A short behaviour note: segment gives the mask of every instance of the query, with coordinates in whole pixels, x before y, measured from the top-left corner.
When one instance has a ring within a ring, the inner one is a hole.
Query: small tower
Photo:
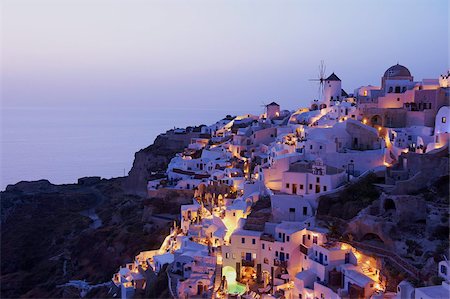
[[[315,175],[325,175],[326,173],[326,167],[324,164],[322,159],[321,158],[317,158],[313,163],[312,168],[312,173]]]
[[[275,102],[269,103],[271,104],[266,105],[266,118],[269,119],[275,118],[279,116],[280,114],[280,105]]]
[[[324,95],[323,104],[327,105],[327,107],[334,106],[335,102],[341,100],[342,89],[341,85],[341,81],[337,75],[333,72],[329,77],[325,79],[324,86]]]

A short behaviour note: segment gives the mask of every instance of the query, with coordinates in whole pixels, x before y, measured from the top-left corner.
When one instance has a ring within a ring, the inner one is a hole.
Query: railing
[[[269,234],[268,234],[265,233],[261,235],[260,239],[264,241],[274,242],[275,240],[273,236]]]
[[[254,259],[250,260],[241,259],[243,260],[241,262],[242,266],[247,267],[254,267],[255,263],[255,260]]]
[[[308,255],[308,247],[307,247],[303,245],[301,243],[299,247],[301,253],[302,252],[303,254]]]
[[[367,244],[354,241],[344,241],[347,243],[358,249],[366,250],[371,252],[379,256],[385,257],[398,266],[415,277],[416,278],[421,278],[421,273],[417,268],[406,261],[401,257],[393,252],[386,250],[383,248]]]

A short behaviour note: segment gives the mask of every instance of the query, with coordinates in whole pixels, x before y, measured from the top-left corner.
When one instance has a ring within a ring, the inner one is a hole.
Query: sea
[[[217,109],[187,108],[179,107],[173,108],[141,107],[114,109],[106,107],[100,108],[89,108],[77,107],[73,108],[49,107],[10,107],[1,109],[1,141],[0,152],[1,156],[0,189],[4,190],[8,184],[14,184],[20,181],[30,181],[42,179],[46,179],[55,184],[75,183],[78,178],[86,176],[99,176],[106,178],[125,176],[132,167],[135,152],[152,144],[157,135],[175,127],[183,127],[203,124],[210,125],[229,114],[257,113],[257,111],[232,111],[225,109]]]

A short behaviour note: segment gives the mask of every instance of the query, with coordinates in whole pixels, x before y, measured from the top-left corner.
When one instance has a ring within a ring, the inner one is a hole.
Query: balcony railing
[[[255,265],[255,261],[254,259],[250,260],[248,260],[242,259],[242,263],[241,261],[242,266],[247,267],[254,267]]]
[[[288,262],[286,261],[281,261],[277,259],[274,259],[274,265],[277,266],[284,268],[287,268],[288,266]]]
[[[273,242],[275,241],[274,237],[270,234],[263,233],[260,238],[261,240],[266,241]]]
[[[300,251],[301,252],[306,255],[308,255],[308,247],[307,247],[302,244],[301,243],[299,247]]]

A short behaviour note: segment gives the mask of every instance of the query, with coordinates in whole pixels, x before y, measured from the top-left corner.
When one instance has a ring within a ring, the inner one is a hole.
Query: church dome
[[[411,74],[409,70],[404,66],[397,64],[393,66],[392,66],[386,70],[383,77],[385,78],[406,77],[411,77]]]

